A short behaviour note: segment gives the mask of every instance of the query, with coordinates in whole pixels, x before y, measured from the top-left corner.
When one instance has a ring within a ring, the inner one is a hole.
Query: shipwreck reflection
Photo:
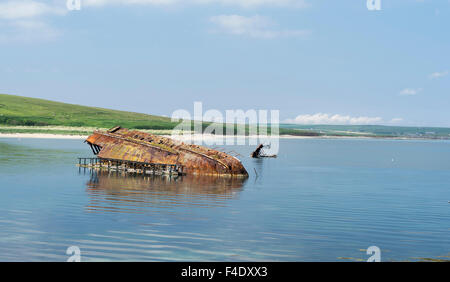
[[[162,212],[169,213],[177,213],[182,209],[187,207],[210,208],[226,206],[227,202],[238,197],[247,178],[233,177],[195,176],[196,175],[180,176],[176,177],[152,175],[148,176],[128,174],[119,174],[115,172],[103,171],[89,170],[90,178],[88,182],[86,191],[89,195],[89,203],[86,207],[88,211],[144,213]]]

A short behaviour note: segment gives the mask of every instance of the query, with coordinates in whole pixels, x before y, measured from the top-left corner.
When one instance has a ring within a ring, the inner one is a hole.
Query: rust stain
[[[248,174],[241,162],[236,158],[225,153],[202,146],[186,144],[172,139],[142,132],[118,127],[115,127],[105,132],[103,131],[96,131],[85,140],[88,144],[99,146],[101,149],[98,155],[99,158],[124,160],[149,163],[172,164],[182,165],[187,174],[231,175],[247,176]]]

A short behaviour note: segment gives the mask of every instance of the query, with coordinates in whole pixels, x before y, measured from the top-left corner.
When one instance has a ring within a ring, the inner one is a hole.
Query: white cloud
[[[115,5],[119,5],[117,4],[124,5],[168,5],[175,4],[181,2],[178,0],[84,0],[82,3],[83,6],[98,6]]]
[[[34,40],[37,38],[52,38],[61,33],[57,29],[50,26],[47,22],[48,16],[64,15],[68,13],[66,6],[66,0],[1,0],[0,5],[0,40],[2,43],[12,41],[19,39],[24,40]],[[211,4],[231,6],[236,6],[244,8],[249,8],[263,6],[270,6],[303,8],[310,5],[305,0],[82,0],[82,8],[95,6],[100,7],[108,5],[150,5],[154,6],[187,5],[206,5]],[[265,38],[284,37],[301,36],[307,34],[307,31],[299,30],[276,30],[264,29],[261,25],[269,25],[269,20],[254,19],[253,27],[247,25],[247,30],[243,32],[253,37]],[[223,28],[229,30],[230,27],[224,26]],[[231,31],[236,33],[236,28]]]
[[[431,76],[428,76],[432,79],[434,79],[444,77],[448,75],[449,73],[449,71],[443,71],[441,72],[435,72],[429,75]]]
[[[301,8],[309,6],[309,4],[305,1],[307,0],[197,0],[196,2],[214,3],[218,3],[228,5],[236,5],[245,7],[264,6],[262,5],[273,6],[296,7]]]
[[[390,120],[389,123],[392,124],[397,124],[402,122],[405,120],[402,118],[394,118]]]
[[[399,92],[401,93],[398,93],[402,96],[412,96],[416,95],[423,90],[422,89],[422,88],[415,89],[411,88],[406,88]]]
[[[163,5],[184,4],[182,5],[190,4],[194,4],[198,5],[205,4],[216,4],[238,6],[249,8],[251,7],[264,6],[294,7],[301,8],[309,6],[306,0],[84,0],[82,5],[90,6],[121,5]]]
[[[35,1],[31,0],[21,0],[17,1],[7,1],[0,4],[0,19],[7,20],[13,20],[22,19],[33,18],[45,15],[53,14],[62,15],[66,13],[66,10],[58,7],[48,5],[42,2]]]
[[[380,117],[364,117],[366,116],[352,117],[347,115],[343,115],[335,114],[334,115],[322,113],[318,113],[310,115],[309,114],[297,116],[295,119],[289,119],[285,122],[299,124],[321,124],[344,125],[362,125],[379,124],[383,122],[383,119]]]
[[[65,15],[67,12],[63,5],[50,5],[41,1],[27,0],[18,0],[14,1],[10,0],[5,2],[0,3],[0,42],[5,43],[17,41],[31,41],[43,39],[45,40],[57,37],[60,33],[58,30],[47,24],[43,18],[50,15]]]
[[[269,39],[279,37],[294,37],[305,36],[311,33],[307,30],[281,30],[273,29],[274,23],[273,21],[265,17],[259,16],[246,17],[238,15],[218,15],[210,18],[211,22],[217,25],[219,32],[235,35],[240,35],[247,36],[255,38],[262,38]]]
[[[68,13],[66,6],[66,0],[1,0],[0,5],[0,42],[6,42],[13,41],[18,39],[23,40],[34,40],[37,38],[52,38],[61,33],[50,25],[46,21],[49,16],[64,15]],[[100,7],[111,5],[149,5],[153,6],[188,5],[206,5],[211,4],[231,6],[236,6],[244,8],[249,8],[263,6],[270,6],[303,8],[310,5],[305,0],[81,0],[82,8],[95,6]],[[266,28],[272,24],[269,20],[257,17],[255,18],[241,18],[241,23],[240,32],[238,27],[228,25],[231,23],[222,18],[218,17],[217,24],[221,26],[222,31],[229,32],[233,34],[246,34],[252,37],[264,38],[285,37],[301,36],[306,35],[309,31],[299,30],[275,30]],[[234,20],[240,20],[236,18]]]

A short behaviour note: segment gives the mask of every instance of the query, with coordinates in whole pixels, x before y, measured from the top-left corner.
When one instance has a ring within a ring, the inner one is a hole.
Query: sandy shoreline
[[[31,133],[0,133],[0,138],[20,138],[47,139],[86,139],[87,137],[88,136],[69,135],[55,134],[51,134]]]

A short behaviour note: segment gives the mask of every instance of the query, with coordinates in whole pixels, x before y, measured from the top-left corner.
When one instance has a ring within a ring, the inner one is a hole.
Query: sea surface
[[[81,251],[81,261],[366,261],[370,256],[365,253],[369,246],[377,246],[381,251],[381,261],[450,260],[450,141],[431,141],[352,139],[282,139],[278,159],[252,159],[248,157],[254,146],[223,146],[224,150],[237,152],[251,175],[246,180],[203,177],[184,177],[138,176],[104,172],[100,173],[76,167],[78,157],[91,157],[90,148],[80,140],[32,139],[0,139],[0,261],[68,261],[66,250],[73,245]]]

